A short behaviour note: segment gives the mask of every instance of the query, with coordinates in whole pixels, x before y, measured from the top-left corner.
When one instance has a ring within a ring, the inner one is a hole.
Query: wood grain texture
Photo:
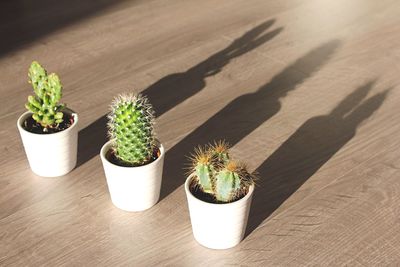
[[[144,1],[58,1],[56,5],[47,0],[31,2],[22,0],[1,2],[0,87],[0,140],[2,152],[0,160],[0,266],[230,266],[396,266],[400,264],[400,116],[398,111],[400,102],[400,4],[397,0],[365,1],[284,0],[280,1],[245,0],[215,1],[154,0]],[[246,237],[238,247],[224,251],[208,250],[193,239],[184,189],[186,156],[195,146],[223,137],[232,144],[234,154],[245,161],[260,175],[251,210]],[[100,148],[106,142],[105,115],[112,97],[127,90],[147,94],[157,111],[157,132],[166,149],[161,198],[157,205],[144,213],[128,213],[117,209],[111,203],[99,155]],[[27,81],[27,70],[32,60],[38,60],[51,71],[58,72],[64,85],[64,101],[80,114],[78,167],[66,176],[51,179],[35,176],[30,170],[16,126],[17,117],[24,112],[24,104],[31,89]]]

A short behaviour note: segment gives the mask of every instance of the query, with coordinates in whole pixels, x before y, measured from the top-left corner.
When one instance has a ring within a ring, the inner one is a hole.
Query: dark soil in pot
[[[71,115],[63,112],[64,115],[63,118],[64,121],[61,123],[57,125],[59,126],[52,128],[47,128],[47,130],[33,119],[30,115],[23,123],[22,127],[29,132],[37,134],[50,134],[60,132],[67,129],[73,125],[74,121],[74,117]]]

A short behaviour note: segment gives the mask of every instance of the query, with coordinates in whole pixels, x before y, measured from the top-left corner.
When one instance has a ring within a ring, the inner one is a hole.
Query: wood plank
[[[397,0],[367,1],[261,1],[200,1],[167,0],[133,1],[86,3],[81,7],[78,1],[63,1],[57,6],[49,5],[49,1],[39,1],[36,6],[25,1],[1,3],[1,34],[9,37],[0,46],[0,123],[0,144],[3,152],[0,161],[0,266],[64,266],[118,265],[139,266],[225,266],[229,265],[262,266],[395,266],[400,264],[399,208],[400,128],[399,102],[400,66],[400,4]],[[248,162],[251,169],[259,172],[260,176],[256,190],[245,240],[232,250],[216,251],[203,248],[193,239],[183,185],[185,178],[184,163],[195,145],[223,138],[231,143],[234,155]],[[98,153],[106,138],[105,118],[111,98],[123,91],[136,91],[148,95],[157,112],[157,134],[167,150],[160,202],[148,211],[137,213],[122,212],[111,204],[106,182]],[[79,162],[77,168],[66,176],[53,179],[40,178],[31,172],[15,124],[31,91],[26,76],[31,60],[38,60],[50,70],[59,74],[65,87],[63,100],[79,113]]]

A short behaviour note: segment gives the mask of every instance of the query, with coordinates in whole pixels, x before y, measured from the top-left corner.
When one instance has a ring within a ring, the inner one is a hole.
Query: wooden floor
[[[96,1],[60,0],[22,1],[1,2],[0,13],[0,123],[0,266],[7,266],[255,266],[400,266],[400,4],[398,0],[275,1],[253,0],[202,1],[168,0],[126,1],[108,0]],[[183,186],[186,158],[195,145],[222,138],[231,143],[235,155],[247,162],[260,176],[253,201],[246,237],[238,247],[224,251],[209,250],[199,245],[193,238]],[[111,204],[104,174],[98,153],[105,140],[105,116],[111,99],[120,92],[142,92],[149,97],[157,112],[157,133],[167,150],[160,202],[150,210],[139,213],[122,212]],[[50,70],[59,74],[64,85],[64,102],[79,113],[79,164],[71,173],[63,177],[53,179],[37,177],[30,170],[15,123],[32,89],[27,82],[27,70],[32,60],[37,60]]]

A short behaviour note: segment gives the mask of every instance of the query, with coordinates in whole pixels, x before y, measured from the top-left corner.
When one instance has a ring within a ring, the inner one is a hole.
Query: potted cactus
[[[110,107],[108,127],[110,140],[102,147],[100,154],[112,202],[115,206],[123,210],[130,211],[139,211],[147,209],[156,204],[159,199],[164,159],[164,149],[161,143],[156,139],[154,129],[154,112],[152,106],[146,97],[141,95],[124,94],[115,98]]]
[[[56,73],[47,74],[47,72],[38,62],[34,61],[30,66],[28,75],[29,81],[33,88],[35,96],[29,96],[28,101],[25,106],[28,110],[19,117],[17,124],[29,163],[33,172],[40,176],[47,177],[54,177],[63,175],[69,172],[75,167],[77,160],[78,128],[78,115],[73,111],[66,108],[65,104],[60,104],[59,102],[62,96],[62,85],[60,80]]]
[[[185,183],[185,189],[187,197],[193,233],[196,240],[203,246],[214,249],[227,249],[235,246],[243,239],[247,223],[252,197],[254,190],[254,175],[248,172],[245,164],[235,160],[230,157],[227,144],[223,141],[204,147],[198,147],[195,151],[191,158],[191,165],[188,177]]]

